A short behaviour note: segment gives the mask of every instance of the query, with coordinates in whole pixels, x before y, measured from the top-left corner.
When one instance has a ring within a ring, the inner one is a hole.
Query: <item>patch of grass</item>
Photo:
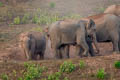
[[[2,1],[1,3],[0,1],[0,7],[4,6],[3,5]]]
[[[41,67],[38,65],[28,63],[24,63],[24,65],[27,69],[27,70],[24,74],[24,75],[23,79],[26,80],[31,80],[35,79],[40,78],[40,77],[42,73],[45,69],[45,67]]]
[[[32,31],[44,32],[43,31],[41,27],[35,27],[37,28],[33,28]]]
[[[36,23],[35,24],[37,23],[39,19],[37,15],[34,15],[32,19],[32,23]]]
[[[20,24],[20,17],[18,16],[15,18],[14,19],[13,23],[17,25]]]
[[[2,80],[9,80],[8,75],[4,74],[1,75]]]
[[[114,63],[114,67],[118,69],[120,69],[120,61],[115,61]]]
[[[53,2],[49,2],[51,3],[49,4],[50,8],[53,8],[57,5]]]
[[[25,13],[21,21],[23,23],[21,24],[26,24],[28,21],[30,16],[31,15],[27,13],[26,15]]]
[[[56,72],[56,73],[49,75],[47,80],[60,80],[61,74],[62,76],[61,72]]]
[[[66,76],[64,79],[65,80],[69,80]]]
[[[60,67],[60,71],[63,72],[71,73],[72,72],[75,70],[75,65],[73,63],[69,61],[70,62],[65,61]]]
[[[82,69],[85,67],[85,62],[81,60],[80,60],[79,64],[81,70]]]
[[[97,72],[96,77],[99,79],[104,80],[106,75],[105,71],[103,70],[105,69],[99,69]]]

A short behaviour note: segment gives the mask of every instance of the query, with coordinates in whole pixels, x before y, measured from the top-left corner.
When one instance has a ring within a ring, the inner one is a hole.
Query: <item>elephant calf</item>
[[[23,49],[27,59],[29,60],[34,59],[34,60],[37,59],[38,54],[40,57],[40,59],[44,59],[44,55],[46,47],[46,39],[44,35],[40,32],[27,32],[29,33],[24,33],[20,35],[20,45],[22,49]]]

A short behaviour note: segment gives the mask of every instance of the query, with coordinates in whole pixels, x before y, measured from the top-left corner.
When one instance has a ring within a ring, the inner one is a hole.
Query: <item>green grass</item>
[[[81,70],[82,69],[85,67],[85,62],[81,60],[80,60],[79,64]]]
[[[2,80],[9,80],[8,75],[4,74],[1,75]]]
[[[0,7],[4,6],[3,5],[2,1],[1,3],[0,1]]]
[[[118,69],[120,69],[120,61],[115,61],[114,63],[114,67]]]
[[[65,72],[70,73],[74,71],[76,67],[74,63],[73,65],[73,63],[69,61],[70,62],[65,61],[62,65],[61,63],[60,70],[61,72]]]
[[[105,70],[104,72],[104,68],[103,70],[102,68],[98,70],[96,76],[98,79],[104,80],[106,75]]]
[[[49,4],[50,8],[53,8],[57,5],[53,2],[50,2]]]
[[[14,19],[13,23],[17,25],[20,24],[20,17],[18,16],[15,18]]]

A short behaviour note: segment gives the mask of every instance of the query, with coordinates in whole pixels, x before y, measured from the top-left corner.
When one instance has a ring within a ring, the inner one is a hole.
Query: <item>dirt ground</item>
[[[38,27],[38,25],[34,24],[25,24],[19,25],[9,26],[6,24],[0,24],[0,37],[2,36],[3,39],[0,38],[0,76],[2,73],[6,73],[10,76],[12,76],[13,75],[9,73],[11,73],[13,69],[20,71],[23,69],[23,62],[27,61],[23,52],[18,46],[19,36],[19,34],[29,30],[35,27]],[[61,16],[65,15],[74,14],[78,14],[82,17],[86,16],[103,12],[104,9],[108,6],[112,4],[120,4],[120,0],[29,0],[28,2],[24,3],[24,5],[28,5],[31,7],[26,10],[33,12],[35,8],[36,9],[39,8],[43,9],[47,9],[50,13],[57,13],[61,15]],[[70,78],[70,80],[98,80],[95,78],[91,78],[89,77],[90,75],[82,77],[80,76],[83,71],[85,74],[86,75],[90,73],[95,73],[98,68],[105,68],[105,69],[109,76],[110,75],[115,77],[109,78],[104,79],[107,80],[120,80],[120,75],[117,74],[120,74],[120,70],[118,70],[114,69],[112,65],[114,61],[119,60],[120,60],[120,54],[116,54],[112,52],[112,43],[98,43],[98,44],[100,51],[100,56],[97,55],[96,57],[87,57],[79,59],[75,58],[77,57],[75,54],[75,47],[71,46],[70,53],[70,59],[67,60],[73,61],[77,65],[79,60],[83,60],[87,63],[89,68],[87,68],[87,70],[77,70],[71,74],[66,76]],[[53,60],[53,54],[51,50],[49,49],[50,45],[48,43],[47,48],[45,55],[45,60],[32,61],[34,62],[32,63],[37,63],[44,66],[48,67],[49,71],[50,70],[49,74],[50,72],[54,73],[58,67],[64,60]],[[53,2],[55,3],[55,8],[50,8],[50,3]],[[16,80],[18,76],[22,75],[18,73],[17,77],[11,77],[12,80]],[[43,76],[44,77],[47,75]],[[4,40],[5,39],[7,40]],[[112,75],[113,74],[115,75]]]

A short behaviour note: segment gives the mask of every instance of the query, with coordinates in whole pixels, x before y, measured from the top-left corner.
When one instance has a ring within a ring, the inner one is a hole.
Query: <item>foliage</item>
[[[49,75],[47,80],[60,80],[61,74],[61,72],[56,72],[56,73]]]
[[[50,8],[54,8],[56,4],[54,2],[50,2],[50,5],[49,3]]]
[[[71,72],[75,70],[75,65],[71,62],[69,62],[65,61],[60,67],[60,71],[63,72],[71,73]]]
[[[2,80],[9,80],[8,75],[4,74],[1,75]]]
[[[3,5],[2,1],[1,3],[0,1],[0,7],[4,6]]]
[[[39,18],[38,17],[37,15],[34,15],[32,19],[32,23],[36,23],[35,24],[37,23]]]
[[[120,69],[120,61],[116,61],[115,63],[114,61],[114,67],[118,69]]]
[[[13,23],[17,25],[20,24],[20,17],[18,15],[15,19],[14,17],[14,22]]]
[[[66,76],[64,79],[65,80],[69,80]]]
[[[28,63],[24,63],[24,65],[27,69],[27,70],[24,74],[24,80],[31,80],[35,79],[40,78],[40,77],[42,73],[45,69],[45,67],[41,67],[38,65]]]
[[[23,24],[27,23],[29,19],[30,15],[31,14],[24,14],[24,15],[21,21]]]
[[[81,69],[85,67],[85,62],[81,60],[79,64],[79,65]]]
[[[104,79],[106,74],[104,70],[105,69],[99,69],[96,76],[97,76],[98,79],[102,79],[103,80]]]

